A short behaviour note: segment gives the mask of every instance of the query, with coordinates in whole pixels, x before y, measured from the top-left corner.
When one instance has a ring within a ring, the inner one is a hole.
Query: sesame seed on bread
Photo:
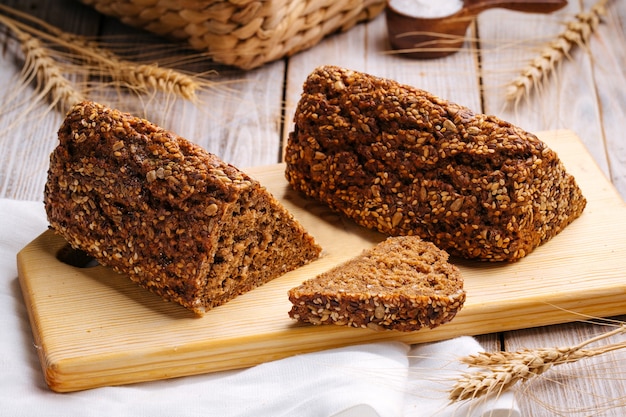
[[[489,261],[517,261],[555,236],[583,212],[586,202],[574,178],[568,174],[555,152],[534,135],[494,116],[476,113],[465,107],[446,101],[425,91],[390,80],[334,66],[324,66],[313,71],[304,83],[303,92],[294,116],[295,126],[290,134],[285,154],[287,180],[294,189],[322,202],[364,226],[389,235],[416,235],[434,243],[454,256]]]
[[[321,249],[293,216],[256,180],[193,143],[145,120],[92,102],[82,102],[70,111],[58,132],[59,144],[51,156],[44,198],[48,219],[53,229],[75,247],[165,299],[176,302],[199,315],[318,257]]]

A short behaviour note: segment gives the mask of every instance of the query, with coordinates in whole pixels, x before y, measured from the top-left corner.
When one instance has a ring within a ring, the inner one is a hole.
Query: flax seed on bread
[[[431,243],[414,236],[403,236],[389,238],[358,256],[291,289],[288,294],[293,307],[288,314],[296,320],[317,325],[332,324],[379,330],[415,331],[424,328],[433,328],[450,321],[463,306],[466,296],[461,275],[457,267],[448,262],[448,254]]]
[[[206,311],[318,257],[321,249],[297,221],[259,182],[196,145],[143,119],[91,102],[77,104],[69,113],[59,131],[59,146],[52,152],[44,198],[46,210],[51,227],[74,247],[87,253],[99,262],[127,275],[131,279],[166,300],[176,302],[200,315]]]
[[[286,153],[286,177],[292,187],[342,213],[362,225],[390,235],[417,235],[456,256],[489,261],[514,261],[520,259],[557,234],[584,211],[586,201],[574,178],[568,174],[556,153],[534,135],[494,116],[474,113],[470,109],[441,99],[427,92],[386,79],[334,66],[317,68],[307,79],[295,115],[295,126],[289,137]]]

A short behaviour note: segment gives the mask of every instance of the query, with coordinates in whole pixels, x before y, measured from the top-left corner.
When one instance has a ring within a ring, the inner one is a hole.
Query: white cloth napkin
[[[482,350],[474,338],[464,337],[443,342],[411,346],[398,342],[380,342],[299,355],[247,369],[115,387],[108,387],[72,393],[60,394],[50,391],[44,382],[17,276],[16,253],[48,227],[42,203],[0,199],[0,321],[3,335],[0,339],[0,392],[1,416],[73,416],[90,417],[109,416],[158,417],[163,416],[278,417],[282,416],[313,417],[388,417],[445,416],[520,417],[519,411],[512,394],[506,393],[495,399],[450,405],[446,396],[456,374],[465,368],[454,358]]]

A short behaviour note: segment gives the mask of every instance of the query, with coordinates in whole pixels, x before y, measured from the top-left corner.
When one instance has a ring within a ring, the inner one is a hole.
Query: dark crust
[[[74,247],[83,250],[103,264],[128,275],[132,280],[170,301],[174,301],[199,314],[263,283],[318,257],[321,249],[294,218],[257,181],[194,144],[145,120],[90,102],[84,102],[75,106],[66,117],[58,133],[59,145],[52,153],[44,197],[45,206],[51,226]]]
[[[461,309],[466,299],[462,278],[459,269],[448,262],[448,254],[432,244],[414,236],[392,237],[349,261],[315,277],[289,291],[289,299],[293,303],[289,316],[302,322],[318,325],[332,324],[380,330],[415,331],[424,328],[434,328],[452,320]]]
[[[568,174],[555,152],[534,135],[493,116],[472,113],[469,109],[441,99],[427,92],[389,80],[333,66],[317,68],[307,79],[295,115],[295,129],[290,133],[286,154],[286,177],[293,188],[328,205],[364,226],[391,235],[416,235],[433,242],[453,255],[471,259],[495,261],[516,261],[558,233],[584,211],[586,201],[572,176]]]

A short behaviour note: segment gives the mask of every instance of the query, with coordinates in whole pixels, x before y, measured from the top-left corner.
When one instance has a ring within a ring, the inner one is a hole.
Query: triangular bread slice
[[[367,328],[377,330],[386,329],[404,331],[414,331],[423,328],[434,328],[453,319],[464,303],[466,296],[463,286],[463,280],[458,268],[448,262],[448,254],[431,243],[414,236],[391,237],[359,255],[289,290],[289,298],[293,306],[288,315],[302,322],[316,324],[333,324]]]
[[[80,249],[101,263],[127,275],[134,281],[165,299],[176,302],[202,316],[206,311],[318,257],[321,249],[295,219],[259,182],[196,145],[143,119],[91,102],[85,102],[74,106],[58,131],[59,146],[52,152],[44,199],[50,225],[75,248]]]

